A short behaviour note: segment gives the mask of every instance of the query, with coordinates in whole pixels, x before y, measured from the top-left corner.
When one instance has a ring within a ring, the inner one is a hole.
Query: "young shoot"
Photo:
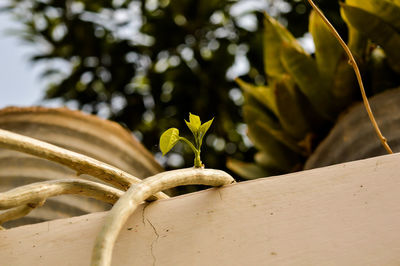
[[[186,124],[192,133],[195,141],[194,144],[187,139],[183,137],[179,136],[179,130],[176,128],[171,128],[167,130],[161,135],[160,140],[160,149],[163,155],[167,153],[175,146],[178,141],[182,141],[189,145],[189,146],[193,151],[195,156],[194,163],[194,167],[199,168],[205,167],[204,166],[201,161],[200,156],[200,151],[202,143],[204,136],[208,130],[212,123],[214,118],[202,124],[199,116],[189,113],[189,122],[185,120]]]

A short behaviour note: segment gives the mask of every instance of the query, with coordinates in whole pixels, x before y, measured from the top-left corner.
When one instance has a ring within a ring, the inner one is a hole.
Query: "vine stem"
[[[6,130],[0,129],[0,147],[6,148],[26,153],[65,165],[76,171],[78,175],[83,174],[87,174],[102,180],[126,191],[132,184],[141,182],[142,180],[128,173],[117,168],[97,160],[81,154],[61,148],[57,146],[35,139],[15,133]],[[150,200],[168,198],[166,194],[159,192]]]
[[[68,194],[76,194],[93,198],[109,203],[113,204],[122,196],[124,192],[110,186],[86,180],[63,179],[57,180],[38,182],[19,187],[2,193],[0,193],[0,210],[12,208],[19,206],[43,201],[50,197]]]
[[[18,219],[25,216],[31,212],[35,208],[43,205],[45,201],[44,200],[36,203],[31,203],[16,207],[1,213],[0,214],[0,225],[8,221]]]
[[[307,0],[311,6],[317,13],[328,27],[335,37],[337,39],[347,55],[349,60],[349,64],[353,67],[360,89],[364,105],[370,120],[375,131],[383,146],[389,154],[393,153],[386,139],[382,134],[376,121],[371,108],[367,97],[365,91],[361,75],[358,66],[354,57],[352,53],[346,44],[333,26],[318,7],[315,4],[312,0]]]
[[[122,196],[108,213],[105,218],[104,223],[96,239],[92,255],[91,266],[107,266],[111,265],[112,253],[115,242],[119,233],[131,214],[135,211],[139,204],[145,200],[151,195],[159,191],[177,186],[197,184],[213,186],[220,186],[230,184],[235,182],[231,176],[223,171],[211,169],[188,168],[164,172],[144,179],[141,183],[131,186],[127,192]]]

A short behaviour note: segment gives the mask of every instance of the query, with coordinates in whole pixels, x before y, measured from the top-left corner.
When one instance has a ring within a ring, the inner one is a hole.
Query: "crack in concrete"
[[[159,235],[155,227],[150,221],[150,220],[146,218],[147,222],[150,224],[153,229],[154,232],[156,236],[156,238],[152,241],[151,245],[150,249],[151,247],[151,254],[153,258],[153,266],[155,266],[156,262],[156,258],[154,252],[154,244],[158,241],[159,237]]]
[[[152,242],[150,248],[151,253],[153,260],[153,266],[155,266],[156,262],[156,258],[154,252],[154,244],[158,241],[159,237],[159,235],[155,227],[150,221],[149,219],[145,217],[145,209],[150,205],[148,204],[147,204],[143,207],[142,212],[142,221],[144,228],[146,225],[145,221],[147,221],[150,225],[152,228],[156,236],[156,237]]]
[[[222,194],[221,195],[221,191],[218,187],[217,190],[217,191],[219,195],[221,201],[223,201]]]
[[[142,212],[142,222],[145,227],[145,209],[150,205],[148,203],[143,207]]]

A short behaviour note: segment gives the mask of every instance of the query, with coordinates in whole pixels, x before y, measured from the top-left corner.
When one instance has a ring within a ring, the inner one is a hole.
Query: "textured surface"
[[[105,120],[77,111],[72,111],[65,108],[44,108],[40,107],[18,108],[11,107],[0,110],[0,128],[45,141],[64,148],[90,156],[96,159],[117,167],[138,177],[143,178],[163,171],[149,152],[124,129],[116,123]],[[0,148],[0,191],[5,191],[15,187],[39,181],[67,178],[76,178],[76,173],[68,168],[55,163],[18,152]],[[52,219],[68,217],[108,209],[109,205],[91,199],[75,196],[60,196],[48,200],[43,207],[35,210],[26,218],[6,223],[7,227]],[[95,181],[92,177],[83,175],[81,177]]]
[[[375,156],[387,154],[376,134],[368,117],[365,108],[361,102],[353,107],[346,113],[341,116],[335,126],[324,140],[310,157],[305,165],[305,169],[315,168],[345,162],[367,158]],[[380,94],[371,98],[370,103],[372,110],[383,135],[386,137],[390,146],[394,152],[400,152],[400,89],[393,89]]]
[[[199,192],[142,205],[129,219],[117,241],[113,256],[113,265],[287,265],[400,265],[400,198],[399,189],[400,153],[286,175],[255,180]],[[0,256],[4,265],[72,265],[77,266],[89,265],[93,243],[103,221],[104,213],[96,213],[83,216],[20,227],[0,232]]]

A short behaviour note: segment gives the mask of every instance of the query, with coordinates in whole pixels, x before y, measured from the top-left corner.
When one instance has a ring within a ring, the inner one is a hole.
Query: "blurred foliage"
[[[241,160],[250,160],[255,152],[243,141],[244,127],[240,106],[243,102],[243,96],[233,79],[236,75],[243,75],[260,83],[264,82],[263,73],[262,38],[262,12],[266,11],[287,26],[295,37],[301,37],[307,30],[309,7],[302,1],[267,0],[263,1],[243,1],[135,0],[128,1],[118,0],[111,1],[97,0],[74,1],[40,0],[8,0],[2,7],[3,12],[10,12],[23,27],[17,34],[38,48],[32,60],[46,66],[43,77],[49,81],[46,91],[46,99],[61,99],[65,102],[75,102],[80,109],[118,121],[136,133],[147,148],[159,157],[158,139],[163,131],[170,127],[184,128],[183,120],[190,111],[208,120],[215,116],[216,123],[206,141],[209,151],[204,152],[203,162],[209,167],[225,169],[225,161],[228,156]],[[325,0],[317,2],[341,32],[346,30],[339,14],[338,2]],[[183,162],[177,154],[172,154],[165,163],[168,168],[190,166],[193,159],[189,151],[178,145],[178,153],[183,154]]]
[[[266,15],[264,21],[264,60],[266,84],[252,84],[238,78],[237,81],[244,93],[245,101],[242,108],[244,119],[248,127],[248,135],[258,151],[251,162],[232,159],[228,162],[228,167],[243,177],[250,179],[276,174],[280,174],[302,169],[302,165],[334,124],[338,116],[356,101],[360,101],[359,87],[353,70],[348,62],[348,58],[341,46],[322,19],[313,10],[309,19],[309,31],[313,38],[315,49],[313,54],[308,53],[288,29],[270,16]],[[363,75],[365,89],[369,96],[400,85],[400,1],[384,0],[347,0],[341,3],[340,11],[348,30],[348,45],[354,54]],[[339,139],[337,145],[341,144]]]

